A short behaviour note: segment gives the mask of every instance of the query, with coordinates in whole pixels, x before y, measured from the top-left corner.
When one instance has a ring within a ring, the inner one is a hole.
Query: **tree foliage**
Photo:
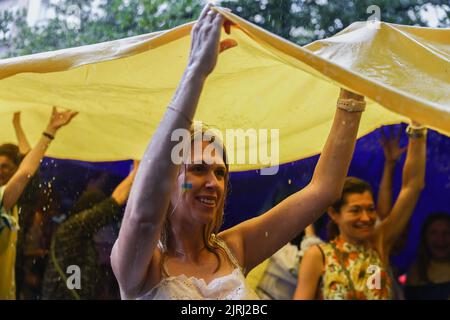
[[[428,26],[421,13],[427,9],[441,11],[442,16],[439,22],[439,27],[450,26],[450,8],[447,0],[442,1],[410,0],[355,0],[351,1],[331,0],[223,0],[222,4],[231,9],[242,17],[259,25],[263,28],[299,44],[303,45],[315,40],[329,37],[356,21],[367,21],[376,12],[373,6],[378,6],[381,21],[399,24]]]
[[[56,4],[51,4],[51,9],[55,11],[54,17],[36,26],[31,27],[26,24],[26,11],[15,12],[0,12],[0,43],[6,47],[6,56],[16,56],[107,41],[171,28],[196,19],[203,5],[206,0],[103,0],[98,7],[93,0],[61,0]],[[364,21],[371,17],[374,11],[367,12],[370,6],[375,5],[380,9],[381,20],[387,22],[412,25],[427,25],[421,13],[427,8],[440,11],[441,17],[439,26],[450,26],[450,8],[447,1],[435,0],[431,1],[419,0],[351,0],[347,1],[337,0],[221,0],[220,5],[230,8],[236,13],[246,19],[253,22],[270,31],[294,42],[303,45],[312,41],[330,36],[356,21]]]
[[[93,1],[87,0],[63,0],[56,4],[51,4],[50,8],[55,11],[55,16],[44,23],[31,27],[26,24],[26,12],[24,11],[13,14],[4,12],[5,18],[0,25],[0,36],[0,40],[7,49],[7,56],[16,56],[108,41],[172,28],[178,25],[194,20],[200,13],[203,1],[197,0],[142,0],[138,1],[114,0],[104,0],[99,6],[95,6]]]

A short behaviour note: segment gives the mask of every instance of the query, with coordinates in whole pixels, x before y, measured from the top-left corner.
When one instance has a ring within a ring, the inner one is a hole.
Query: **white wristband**
[[[348,112],[361,112],[365,111],[366,102],[353,99],[338,99],[337,104],[337,108],[344,110]]]

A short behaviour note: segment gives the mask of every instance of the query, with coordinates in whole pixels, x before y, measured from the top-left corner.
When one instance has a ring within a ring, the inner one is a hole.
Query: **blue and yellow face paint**
[[[185,192],[188,190],[191,190],[192,188],[192,184],[190,183],[183,183],[182,187],[182,191]]]

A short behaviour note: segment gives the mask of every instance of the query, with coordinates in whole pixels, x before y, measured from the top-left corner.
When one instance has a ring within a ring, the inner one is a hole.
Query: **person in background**
[[[401,125],[399,127],[396,135],[395,136],[393,126],[390,126],[387,135],[385,128],[380,128],[381,135],[380,144],[382,147],[385,161],[384,162],[384,168],[379,190],[377,205],[377,213],[380,221],[385,220],[389,215],[392,210],[393,178],[396,166],[402,155],[407,149],[407,147],[401,147],[400,142],[402,131]],[[395,266],[390,262],[387,271],[392,284],[392,300],[405,300],[403,289],[398,280],[398,272]],[[390,258],[400,253],[406,244],[409,227],[405,227],[391,248],[390,253]]]
[[[416,260],[408,272],[407,281],[407,285],[405,289],[405,295],[407,299],[417,299],[424,300],[433,299],[446,300],[450,299],[450,214],[443,212],[437,212],[429,215],[422,226],[420,241]]]
[[[77,113],[72,111],[67,111],[59,112],[54,106],[49,123],[35,147],[28,152],[22,161],[14,162],[6,156],[0,154],[0,271],[0,299],[16,299],[15,274],[16,249],[17,233],[19,229],[19,221],[18,210],[16,204],[23,193],[31,178],[35,174],[46,151],[60,128],[70,123]]]
[[[99,190],[91,189],[82,194],[74,206],[72,214],[57,229],[52,239],[50,250],[50,258],[45,272],[42,297],[46,300],[64,300],[77,299],[90,300],[113,296],[108,292],[111,285],[112,273],[105,269],[105,255],[109,256],[110,252],[104,252],[100,244],[104,243],[105,233],[104,228],[113,223],[120,221],[122,212],[121,208],[126,203],[138,166],[136,160],[133,168],[127,177],[116,187],[111,196],[107,197]],[[75,266],[80,269],[79,289],[74,282],[74,287],[67,286],[70,274],[66,273],[69,266]]]
[[[402,130],[401,126],[399,127],[396,135],[394,137],[393,128],[391,125],[389,128],[389,134],[386,133],[385,128],[381,128],[380,132],[381,134],[380,144],[383,150],[384,158],[384,165],[382,177],[379,188],[379,191],[377,203],[377,213],[380,220],[386,219],[392,210],[392,199],[393,177],[397,163],[398,163],[403,153],[407,150],[407,146],[403,147],[400,146],[400,139],[402,134]]]
[[[366,182],[356,178],[350,177],[346,179],[340,200],[334,203],[328,210],[330,218],[330,239],[328,243],[311,247],[305,254],[301,262],[295,299],[392,299],[392,285],[391,278],[388,274],[390,251],[395,242],[406,226],[418,200],[425,183],[426,145],[426,129],[413,122],[407,129],[409,139],[408,152],[403,170],[402,185],[399,195],[387,216],[381,223],[377,223],[378,218],[371,186]]]
[[[281,249],[272,256],[265,265],[256,287],[256,292],[262,299],[273,300],[290,300],[294,295],[297,286],[298,272],[301,259],[305,253],[310,247],[324,243],[322,239],[316,235],[314,224],[307,227],[302,235],[300,246],[294,245],[295,239]],[[392,208],[392,185],[394,169],[401,155],[405,152],[407,148],[400,148],[401,128],[398,133],[394,138],[391,128],[389,136],[381,129],[382,138],[380,141],[385,157],[383,174],[379,188],[379,195],[377,203],[377,208],[378,220],[381,221],[387,218]],[[398,287],[394,286],[394,296],[401,296],[401,292],[398,291]]]

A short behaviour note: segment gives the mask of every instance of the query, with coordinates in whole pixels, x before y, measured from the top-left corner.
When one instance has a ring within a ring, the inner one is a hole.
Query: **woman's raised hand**
[[[191,38],[192,38],[191,49],[189,60],[189,66],[195,68],[206,78],[213,70],[216,65],[219,53],[238,45],[235,40],[229,39],[220,42],[221,29],[223,25],[227,33],[229,32],[230,23],[220,14],[212,9],[212,6],[209,2],[204,8],[199,18],[192,31]]]

